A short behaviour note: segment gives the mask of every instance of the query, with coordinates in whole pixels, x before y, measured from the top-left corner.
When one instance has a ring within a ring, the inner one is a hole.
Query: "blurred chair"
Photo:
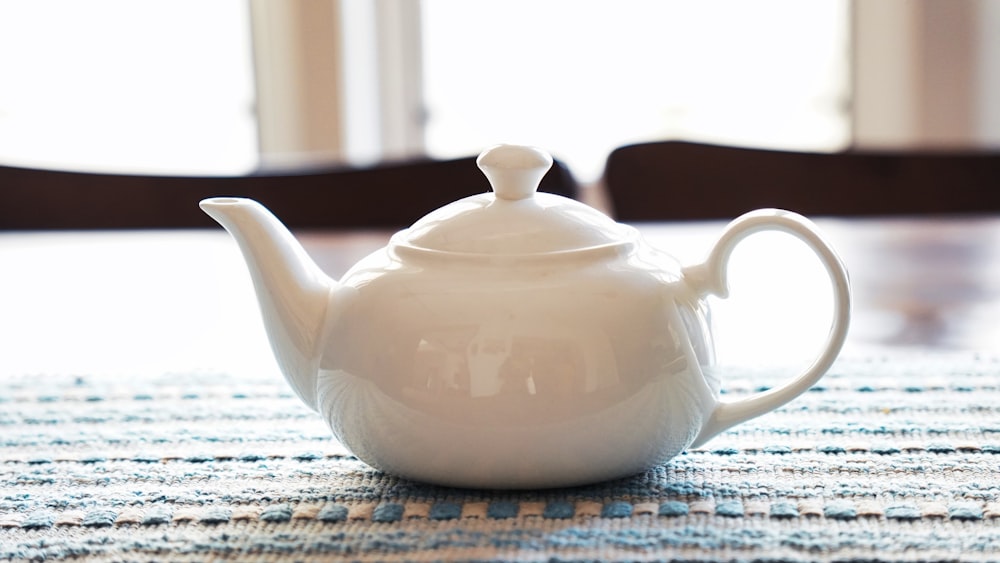
[[[460,198],[490,190],[489,183],[476,164],[476,156],[449,160],[419,160],[386,163],[371,167],[345,167],[280,174],[259,173],[240,177],[176,177],[86,173],[0,166],[0,230],[91,229],[216,228],[216,224],[199,209],[198,202],[203,198],[215,196],[240,196],[256,199],[271,209],[291,228],[359,229],[364,228],[400,228],[408,226],[428,212]],[[543,179],[539,189],[573,198],[577,196],[577,185],[565,165],[557,161]]]
[[[811,153],[730,147],[677,141],[664,141],[623,146],[613,151],[607,160],[604,181],[615,218],[624,221],[640,221],[730,218],[759,207],[780,207],[808,215],[914,215],[1000,212],[1000,152],[916,151],[848,151],[836,153]]]

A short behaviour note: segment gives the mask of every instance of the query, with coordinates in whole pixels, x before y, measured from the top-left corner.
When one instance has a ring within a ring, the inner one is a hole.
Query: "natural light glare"
[[[244,172],[254,167],[257,161],[253,79],[248,3],[242,0],[182,0],[137,2],[129,0],[6,0],[0,6],[0,164],[64,167],[91,170],[224,174]]]
[[[778,147],[835,150],[848,142],[848,0],[686,1],[623,0],[494,1],[424,0],[424,87],[428,109],[427,148],[435,156],[468,154],[498,142],[522,142],[543,146],[567,162],[582,181],[598,177],[608,152],[620,144],[668,137]]]

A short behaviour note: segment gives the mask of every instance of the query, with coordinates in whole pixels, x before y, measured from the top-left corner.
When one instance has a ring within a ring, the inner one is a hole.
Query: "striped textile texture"
[[[45,374],[0,379],[0,560],[353,561],[384,560],[571,561],[849,561],[1000,560],[1000,357],[958,353],[945,355],[896,353],[844,359],[812,390],[780,410],[743,425],[662,466],[627,479],[578,488],[529,491],[459,490],[406,481],[371,469],[333,442],[324,423],[297,401],[278,375],[166,374],[154,378]],[[726,376],[727,394],[736,397],[767,387],[780,375],[760,370],[734,370]]]

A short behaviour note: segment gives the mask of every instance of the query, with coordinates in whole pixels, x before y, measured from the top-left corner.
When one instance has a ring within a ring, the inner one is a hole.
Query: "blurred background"
[[[566,163],[583,184],[598,180],[610,149],[626,143],[673,138],[753,146],[835,151],[851,146],[1000,146],[1000,0],[711,0],[705,1],[619,0],[296,0],[144,0],[3,0],[0,4],[0,163],[8,165],[148,173],[227,175],[338,163],[365,164],[420,155],[443,158],[475,154],[498,141],[540,145]]]

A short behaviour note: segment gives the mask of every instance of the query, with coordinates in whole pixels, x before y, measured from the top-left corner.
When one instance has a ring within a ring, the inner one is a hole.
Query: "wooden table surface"
[[[260,322],[248,276],[234,242],[221,229],[202,231],[45,232],[0,233],[0,374],[115,372],[130,375],[165,371],[276,370]],[[854,315],[845,355],[892,349],[1000,351],[1000,217],[926,219],[819,219],[817,223],[849,267],[854,293]],[[800,243],[785,235],[766,233],[749,238],[734,254],[730,272],[732,298],[712,301],[720,362],[732,364],[798,364],[812,359],[824,337],[831,313],[829,283],[819,263]],[[306,248],[331,275],[338,276],[359,258],[385,244],[389,232],[311,232],[299,234]],[[639,224],[648,242],[675,255],[686,265],[702,260],[725,223]]]

